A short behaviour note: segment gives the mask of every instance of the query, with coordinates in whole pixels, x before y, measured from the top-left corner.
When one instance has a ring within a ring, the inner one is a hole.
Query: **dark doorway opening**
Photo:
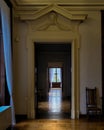
[[[36,92],[35,94],[36,118],[40,119],[44,118],[45,119],[66,119],[70,118],[71,110],[71,44],[67,43],[60,44],[58,43],[35,43],[35,75],[36,79],[35,86]]]

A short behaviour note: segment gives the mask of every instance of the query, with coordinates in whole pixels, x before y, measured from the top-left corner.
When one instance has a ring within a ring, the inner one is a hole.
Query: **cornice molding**
[[[17,10],[28,10],[26,11],[33,10],[38,10],[51,4],[56,4],[60,6],[64,6],[62,7],[72,10],[104,10],[104,2],[102,2],[102,0],[97,1],[97,0],[93,2],[77,2],[79,1],[75,2],[69,2],[69,0],[64,1],[64,2],[59,0],[55,0],[53,3],[53,0],[52,1],[46,0],[43,1],[39,0],[10,0],[13,5],[14,9]]]
[[[54,12],[63,16],[68,19],[73,20],[77,20],[82,21],[86,19],[87,18],[87,14],[71,14],[70,11],[67,10],[62,7],[59,6],[55,4],[51,4],[53,5],[46,6],[46,7],[41,9],[37,11],[33,11],[29,13],[30,12],[25,13],[27,12],[17,12],[18,15],[21,20],[35,20],[51,12]]]
[[[84,5],[89,6],[100,6],[104,5],[104,1],[103,3],[102,0],[96,0],[93,2],[90,1],[90,2],[87,1],[81,2],[77,0],[74,2],[70,1],[69,3],[69,0],[59,1],[61,0],[53,0],[55,1],[51,0],[11,0],[11,2],[14,2],[16,6],[26,6],[41,5],[55,4],[62,5],[69,5],[67,6],[73,5],[74,6],[78,5],[81,6],[79,5],[86,6]]]

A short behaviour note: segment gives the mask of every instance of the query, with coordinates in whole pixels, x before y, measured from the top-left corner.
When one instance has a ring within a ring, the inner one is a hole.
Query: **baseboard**
[[[13,130],[13,128],[14,127],[10,126],[5,130]]]
[[[19,114],[15,116],[16,118],[16,123],[19,122],[26,120],[27,120],[27,115],[19,115]]]
[[[85,114],[81,114],[80,113],[79,118],[86,118],[88,116]]]
[[[27,115],[15,115],[16,121],[16,123],[26,120],[27,120]],[[15,130],[15,129],[12,125],[10,126],[5,130]]]

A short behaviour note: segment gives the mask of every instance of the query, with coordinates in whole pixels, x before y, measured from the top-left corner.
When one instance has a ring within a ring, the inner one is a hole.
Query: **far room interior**
[[[35,95],[35,96],[37,100],[36,115],[37,118],[42,118],[44,117],[42,116],[47,116],[43,118],[48,118],[56,119],[61,117],[62,118],[70,118],[71,108],[70,109],[71,105],[71,44],[69,43],[46,43],[37,43],[35,46],[36,54],[35,52],[36,58],[35,66],[36,68],[36,76],[37,78],[36,83],[37,95]],[[51,107],[50,109],[50,105],[51,103]],[[66,108],[64,107],[62,106],[66,106]],[[42,111],[44,108],[44,112]]]

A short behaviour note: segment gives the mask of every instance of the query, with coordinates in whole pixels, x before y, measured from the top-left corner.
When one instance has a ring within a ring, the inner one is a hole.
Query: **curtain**
[[[1,1],[0,2],[1,13],[2,23],[2,30],[3,36],[4,52],[5,63],[6,73],[7,85],[10,96],[11,113],[12,121],[12,125],[15,125],[15,116],[14,109],[13,96],[12,89],[13,85],[12,70],[12,62],[11,47],[11,41],[10,26],[10,12],[9,8],[3,0]]]
[[[61,68],[57,68],[57,80],[58,82],[62,82],[61,79],[62,75],[61,70]]]
[[[54,73],[55,69],[53,68],[49,68],[49,78],[51,86],[52,88],[52,83],[54,80]]]
[[[61,79],[62,79],[62,75],[61,68],[50,68],[49,71],[49,78],[51,83],[54,82],[58,81],[56,82],[62,82]],[[54,76],[56,76],[55,72],[56,74],[57,72],[57,77]],[[56,80],[56,78],[57,78],[57,79]]]

